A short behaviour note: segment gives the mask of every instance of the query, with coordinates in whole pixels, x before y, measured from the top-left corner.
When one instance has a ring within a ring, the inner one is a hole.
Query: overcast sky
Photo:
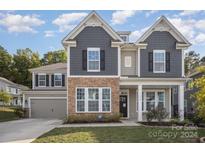
[[[53,50],[63,49],[61,44],[61,40],[91,11],[0,11],[0,44],[10,52],[8,53],[15,53],[16,49],[23,48],[29,48],[35,51],[38,51],[42,55],[48,51]],[[190,50],[194,50],[202,55],[200,56],[205,56],[205,11],[97,11],[105,21],[113,27],[117,31],[133,31],[130,37],[130,41],[133,42],[137,40],[143,33],[146,29],[154,23],[158,17],[164,14],[192,44]]]

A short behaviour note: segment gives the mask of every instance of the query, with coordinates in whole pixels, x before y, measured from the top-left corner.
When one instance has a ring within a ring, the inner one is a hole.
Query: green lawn
[[[167,143],[172,142],[172,143],[179,142],[198,142],[197,138],[200,137],[205,136],[205,129],[191,130],[182,131],[177,130],[173,130],[170,128],[164,128],[138,127],[83,127],[79,128],[56,128],[45,134],[41,136],[34,141],[34,143],[132,143],[163,142]],[[164,134],[164,137],[159,135],[159,133]],[[170,133],[170,137],[166,136],[165,135]],[[174,137],[174,132],[178,136]],[[156,136],[157,134],[158,132],[158,136]],[[173,136],[171,136],[172,133]]]
[[[19,119],[15,113],[14,114],[14,109],[6,107],[1,107],[0,105],[0,122],[14,120]]]

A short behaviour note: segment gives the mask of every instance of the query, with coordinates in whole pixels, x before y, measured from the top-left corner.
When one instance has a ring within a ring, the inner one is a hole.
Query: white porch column
[[[171,119],[171,113],[172,115],[171,111],[172,112],[171,99],[172,95],[171,92],[171,88],[169,88],[169,119]]]
[[[142,121],[142,85],[138,85],[138,121]]]
[[[178,98],[179,96],[178,101],[178,110],[180,122],[181,121],[185,120],[184,119],[184,85],[179,85],[179,87],[178,85],[179,89]]]

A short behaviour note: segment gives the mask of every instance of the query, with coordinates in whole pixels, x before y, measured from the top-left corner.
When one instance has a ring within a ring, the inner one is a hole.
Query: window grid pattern
[[[76,95],[77,99],[76,100],[76,104],[77,108],[76,111],[79,112],[110,112],[111,110],[111,89],[109,88],[77,88]]]
[[[164,73],[165,71],[165,67],[166,69],[165,64],[165,50],[154,50],[153,58],[154,68],[154,73]]]
[[[87,50],[88,54],[87,52],[87,57],[88,63],[87,61],[88,67],[88,71],[92,71],[95,72],[100,71],[100,48],[88,48]]]

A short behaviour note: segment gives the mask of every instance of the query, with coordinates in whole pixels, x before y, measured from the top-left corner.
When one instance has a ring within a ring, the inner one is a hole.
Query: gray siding
[[[127,50],[121,52],[121,75],[128,76],[137,75],[136,72],[137,72],[136,63],[137,59],[137,55],[136,51],[125,51]],[[125,67],[125,56],[130,56],[131,58],[131,67]]]
[[[140,64],[141,62],[141,77],[172,77],[174,78],[181,77],[182,73],[182,54],[181,50],[177,50],[176,48],[176,44],[177,40],[168,32],[163,32],[155,31],[144,41],[147,43],[148,43],[147,49],[141,49],[141,54],[140,52],[141,58]],[[165,51],[170,52],[170,72],[162,73],[157,73],[149,72],[148,69],[148,52],[151,52],[156,49],[167,50]]]
[[[111,42],[112,38],[109,35],[103,28],[99,27],[86,27],[83,31],[79,33],[75,39],[77,42],[77,47],[73,48],[73,46],[70,50],[70,75],[117,75],[118,73],[118,55],[117,48],[111,48]],[[98,47],[102,50],[105,50],[105,69],[104,71],[96,72],[86,72],[88,71],[82,69],[82,50],[87,50],[88,47]]]

